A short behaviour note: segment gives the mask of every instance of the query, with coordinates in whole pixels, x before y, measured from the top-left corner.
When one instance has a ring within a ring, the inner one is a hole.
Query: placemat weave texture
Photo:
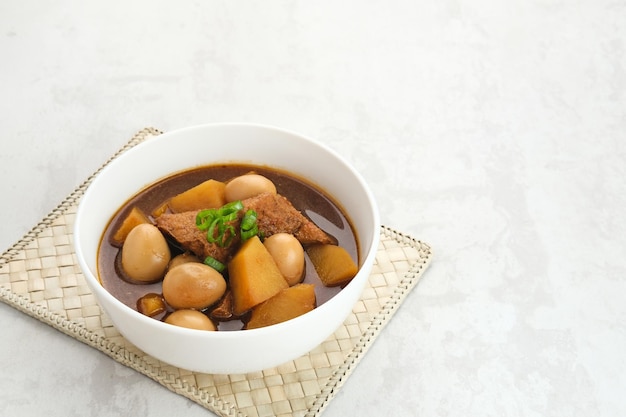
[[[194,401],[220,416],[319,416],[333,398],[408,294],[417,284],[432,259],[432,249],[425,243],[387,227],[381,227],[381,239],[373,269],[360,300],[342,326],[322,344],[304,356],[277,367],[249,374],[217,375],[197,373],[171,366],[146,355],[121,336],[100,308],[85,281],[76,260],[72,244],[73,222],[79,200],[99,169],[18,242],[0,255],[0,300],[25,313],[105,353],[117,361],[153,379],[169,389]],[[139,132],[102,167],[131,147],[162,132],[153,128],[145,128]]]

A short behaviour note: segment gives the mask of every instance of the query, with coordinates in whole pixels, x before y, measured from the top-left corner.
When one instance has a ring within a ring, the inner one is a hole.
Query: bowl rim
[[[166,323],[144,315],[122,302],[102,286],[97,276],[86,262],[81,242],[81,223],[84,207],[94,194],[94,187],[107,172],[113,170],[123,160],[132,158],[155,140],[164,141],[176,136],[199,130],[222,128],[238,128],[243,127],[273,131],[295,137],[319,148],[333,157],[348,169],[359,184],[367,199],[367,204],[371,209],[373,223],[370,247],[363,250],[364,255],[360,261],[357,276],[345,287],[363,284],[356,280],[364,281],[368,279],[369,273],[364,276],[360,274],[364,266],[371,266],[375,258],[380,237],[380,216],[377,204],[372,192],[364,178],[352,165],[348,160],[326,144],[307,136],[294,131],[266,124],[243,122],[220,122],[194,125],[168,131],[133,146],[110,160],[106,164],[92,179],[85,190],[77,208],[73,233],[73,244],[79,265],[84,276],[92,291],[97,292],[96,296],[104,298],[143,324],[170,332],[197,337],[224,339],[245,338],[280,332],[283,327],[290,327],[297,323],[314,319],[317,315],[321,315],[335,304],[339,299],[347,297],[348,293],[342,290],[328,300],[311,311],[287,321],[256,329],[217,331],[206,331],[175,326]],[[167,172],[161,178],[153,178],[148,185],[176,173],[177,172]],[[336,201],[341,202],[338,197],[332,196]],[[315,184],[314,180],[308,180]]]

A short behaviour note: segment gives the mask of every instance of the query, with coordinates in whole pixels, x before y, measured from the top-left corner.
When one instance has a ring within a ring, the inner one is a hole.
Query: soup
[[[358,265],[358,250],[355,232],[346,215],[333,199],[313,184],[286,172],[265,167],[239,164],[207,166],[190,170],[170,176],[140,191],[133,197],[115,214],[104,232],[98,254],[98,273],[100,282],[109,292],[126,305],[136,310],[138,301],[147,294],[161,295],[163,291],[162,280],[152,283],[138,283],[127,278],[120,267],[121,252],[120,245],[115,243],[114,236],[131,211],[138,208],[144,213],[151,214],[150,221],[155,222],[155,213],[159,212],[165,202],[189,189],[210,179],[222,182],[227,182],[237,177],[253,172],[267,178],[275,185],[278,195],[285,197],[298,211],[334,240],[337,246],[343,248]],[[321,305],[341,290],[341,286],[331,287],[324,285],[306,250],[305,249],[304,277],[300,282],[314,285],[316,305]],[[217,319],[212,316],[218,330],[241,330],[248,319],[247,313],[224,319]],[[185,251],[178,242],[168,237],[167,243],[172,257]],[[169,308],[154,318],[161,320],[173,311]],[[201,310],[208,315],[215,304]],[[228,271],[224,275],[228,282]]]

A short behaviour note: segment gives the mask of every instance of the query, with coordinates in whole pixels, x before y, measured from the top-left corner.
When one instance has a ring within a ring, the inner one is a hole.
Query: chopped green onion
[[[235,201],[226,204],[218,209],[208,209],[199,211],[196,217],[196,224],[199,229],[203,231],[207,231],[207,241],[217,244],[222,247],[229,246],[235,236],[235,228],[227,223],[235,221],[238,217],[238,212],[243,209],[243,205],[241,201]]]
[[[227,232],[227,237],[222,242],[219,246],[225,247],[230,245],[235,237],[235,230],[233,226],[231,225],[226,225],[225,231],[226,232],[222,235],[225,236]]]
[[[219,224],[219,218],[218,218],[214,220],[213,220],[209,226],[207,230],[207,240],[212,243],[214,243],[217,241],[216,234],[216,227],[218,228],[217,233],[219,237],[219,227],[218,222]]]
[[[239,200],[238,200],[226,204],[217,210],[220,216],[224,216],[228,215],[232,213],[236,213],[244,208],[243,203]]]
[[[225,270],[226,266],[221,262],[210,256],[207,256],[204,261],[204,265],[205,264],[211,267],[221,273]]]
[[[255,227],[249,230],[242,230],[241,233],[241,237],[242,241],[245,241],[249,239],[258,234],[258,227]]]
[[[199,211],[196,217],[196,224],[199,229],[204,231],[208,229],[213,222],[216,217],[217,212],[213,209],[206,210]]]
[[[235,230],[233,226],[229,224],[225,223],[223,218],[216,218],[211,224],[208,229],[207,234],[207,240],[211,243],[216,243],[218,246],[223,247],[229,246],[235,236]]]
[[[237,220],[239,211],[243,210],[244,207],[242,202],[238,200],[226,204],[218,209],[209,209],[199,211],[196,217],[196,226],[201,230],[207,232],[207,241],[211,243],[215,243],[221,247],[225,247],[230,245],[235,237],[236,232],[233,226],[229,224]],[[252,237],[259,234],[257,222],[257,213],[253,210],[247,210],[241,221],[240,228],[240,234],[243,241],[247,240]]]
[[[224,223],[236,220],[239,211],[243,209],[243,205],[241,201],[238,200],[227,204],[218,209],[207,209],[199,211],[196,217],[196,225],[201,230],[208,230],[215,221],[221,219]]]
[[[235,220],[238,218],[238,214],[237,212],[233,212],[233,213],[228,214],[221,217],[221,219],[225,222],[230,222]]]
[[[244,231],[250,230],[256,225],[257,217],[257,213],[253,210],[249,209],[244,215],[241,224],[241,230]]]
[[[259,233],[257,221],[257,215],[256,211],[250,209],[243,216],[240,228],[241,230],[241,238],[243,242],[258,234]]]

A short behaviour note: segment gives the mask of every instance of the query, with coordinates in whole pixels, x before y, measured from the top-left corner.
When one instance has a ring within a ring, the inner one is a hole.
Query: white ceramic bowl
[[[272,127],[248,124],[211,124],[177,130],[149,139],[127,151],[107,165],[95,178],[82,197],[75,220],[74,243],[79,264],[89,286],[99,303],[120,333],[132,343],[153,357],[180,368],[207,373],[246,373],[276,366],[305,354],[321,343],[341,325],[359,298],[370,273],[378,245],[380,222],[375,200],[361,176],[338,154],[317,142],[297,134]],[[103,232],[114,213],[133,195],[148,185],[171,174],[191,168],[221,162],[238,162],[272,166],[303,176],[326,191],[342,205],[356,230],[360,252],[360,269],[356,277],[334,297],[309,313],[283,323],[252,330],[208,332],[183,328],[167,324],[143,315],[121,303],[101,286],[97,277],[97,251]]]

